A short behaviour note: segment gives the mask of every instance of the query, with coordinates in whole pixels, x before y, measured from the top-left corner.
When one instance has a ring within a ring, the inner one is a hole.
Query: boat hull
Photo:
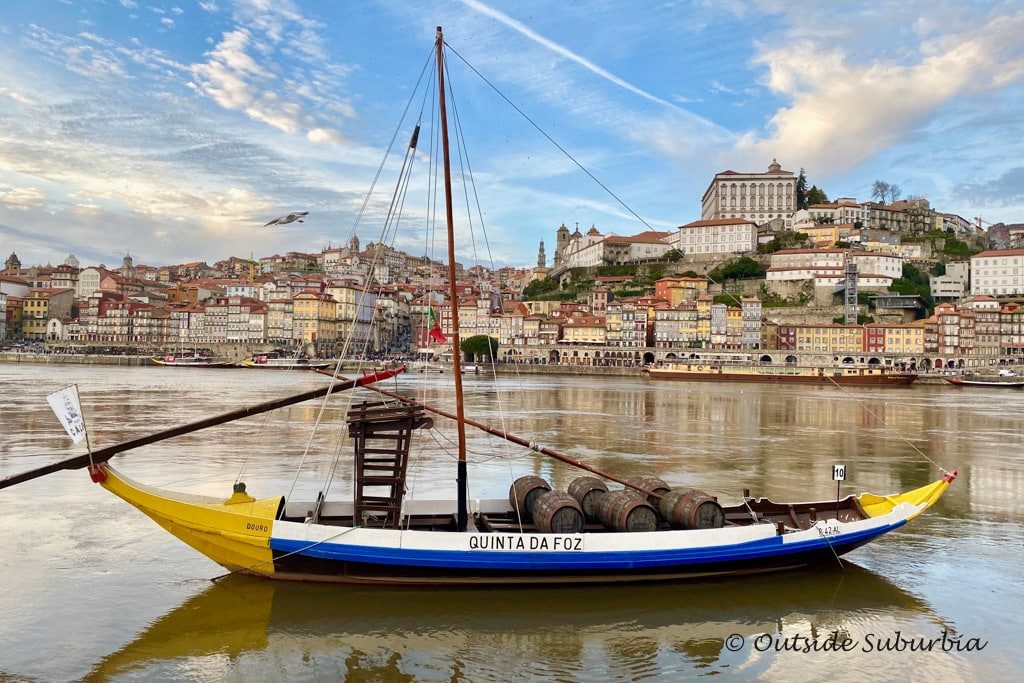
[[[1024,389],[1024,381],[1006,381],[1004,382],[995,380],[991,381],[979,380],[970,380],[953,377],[946,377],[945,380],[954,386],[967,387],[1001,388],[1008,389]]]
[[[698,366],[680,368],[650,368],[647,372],[652,380],[663,381],[697,381],[795,384],[861,386],[909,386],[917,379],[917,375],[909,373],[889,373],[880,369],[818,368],[796,368],[774,367],[764,368]]]
[[[305,362],[289,361],[280,362],[276,361],[270,361],[260,362],[252,360],[245,360],[239,364],[247,368],[270,370],[317,370],[329,368],[333,363],[326,361],[309,361]]]
[[[254,499],[238,493],[225,500],[170,493],[131,482],[106,465],[103,486],[142,511],[168,531],[229,570],[282,580],[375,584],[435,585],[531,584],[536,585],[670,581],[791,569],[824,562],[833,564],[842,555],[914,519],[935,502],[950,484],[946,479],[898,496],[857,496],[862,519],[823,518],[797,528],[770,522],[735,524],[716,529],[666,530],[633,533],[591,532],[576,534],[514,533],[474,530],[466,532],[371,528],[308,522],[286,517],[283,498]],[[800,510],[811,504],[823,512],[836,503],[793,504]]]

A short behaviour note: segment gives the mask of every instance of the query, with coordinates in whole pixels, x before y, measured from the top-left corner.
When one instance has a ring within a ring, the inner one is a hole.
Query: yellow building
[[[32,288],[24,299],[21,330],[23,336],[28,339],[45,339],[49,318],[70,319],[74,290],[70,289],[38,288]]]
[[[839,240],[839,226],[832,224],[822,224],[818,225],[801,227],[797,231],[808,235],[814,246],[824,246],[833,247]]]
[[[888,326],[884,327],[885,335],[885,352],[890,353],[896,353],[912,355],[924,353],[924,321],[916,321],[908,324]]]
[[[818,325],[804,325],[796,326],[796,350],[812,352],[833,352],[860,353],[863,348],[863,327],[859,325],[822,324]]]
[[[606,318],[594,316],[581,316],[563,324],[562,333],[562,343],[567,344],[597,344],[604,345],[606,341]]]
[[[697,332],[698,338],[710,342],[711,336],[711,307],[713,303],[713,298],[707,294],[702,294],[697,299]]]
[[[337,302],[328,294],[319,294],[309,289],[296,295],[293,302],[293,338],[303,343],[312,343],[316,342],[333,343],[337,340]]]

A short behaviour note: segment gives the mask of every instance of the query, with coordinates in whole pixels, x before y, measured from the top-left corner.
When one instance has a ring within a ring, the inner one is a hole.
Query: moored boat
[[[808,384],[868,386],[908,386],[918,378],[916,373],[900,371],[881,366],[837,366],[833,367],[797,366],[747,365],[712,363],[695,362],[677,362],[646,368],[645,372],[653,380],[736,382],[766,382]]]
[[[248,368],[261,369],[296,370],[324,369],[329,367],[334,363],[326,360],[311,359],[303,356],[296,357],[281,353],[272,353],[254,354],[252,358],[241,362],[241,365]]]
[[[458,305],[450,310],[454,413],[370,385],[402,372],[400,367],[211,418],[0,480],[0,489],[61,469],[88,467],[93,480],[152,518],[157,524],[228,570],[276,579],[353,583],[453,585],[642,582],[753,573],[841,561],[838,557],[918,517],[939,500],[957,474],[943,470],[940,478],[907,492],[881,496],[868,493],[808,503],[778,503],[744,493],[741,500],[724,506],[706,492],[674,487],[654,477],[622,478],[505,430],[467,418],[463,391]],[[255,499],[237,479],[229,496],[213,497],[175,493],[133,482],[107,463],[116,453],[210,426],[358,387],[372,389],[386,400],[350,402],[345,416],[354,459],[351,500],[326,500],[330,479],[314,500],[294,500],[284,494]],[[471,427],[588,473],[560,492],[535,475],[512,481],[508,499],[470,500],[466,428]],[[416,430],[433,428],[433,415],[455,421],[455,500],[406,500],[410,452]],[[449,301],[458,302],[445,80],[444,38],[439,26],[436,37],[436,79],[447,228]],[[73,439],[85,434],[80,407],[64,396],[50,402]],[[884,384],[884,369],[837,368],[838,374]],[[406,157],[413,158],[420,127],[417,122]],[[820,368],[813,381],[837,382]],[[607,481],[624,487],[609,491]]]
[[[1024,378],[1002,377],[994,377],[990,379],[984,379],[978,376],[966,376],[964,377],[943,377],[947,382],[953,385],[961,387],[975,387],[998,388],[1020,389],[1024,388]]]
[[[160,366],[175,367],[202,367],[211,368],[232,367],[236,364],[229,359],[196,353],[191,355],[184,355],[167,354],[161,357],[151,357],[150,360],[153,364]]]

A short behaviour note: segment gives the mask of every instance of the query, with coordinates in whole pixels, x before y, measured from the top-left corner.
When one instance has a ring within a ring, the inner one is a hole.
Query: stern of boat
[[[878,495],[865,492],[856,498],[860,506],[869,517],[880,517],[891,513],[899,506],[905,504],[912,506],[912,510],[905,519],[909,522],[921,515],[938,501],[958,475],[957,471],[947,473],[939,480],[914,490],[900,494],[892,495]]]

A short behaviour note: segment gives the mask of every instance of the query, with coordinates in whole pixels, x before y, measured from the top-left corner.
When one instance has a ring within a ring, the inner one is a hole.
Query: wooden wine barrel
[[[640,488],[660,494],[667,494],[672,488],[665,482],[659,478],[651,476],[633,478],[628,480],[629,483]],[[658,509],[660,498],[656,496],[648,496],[634,489],[628,489],[636,495],[645,499],[656,509]]]
[[[598,502],[603,495],[608,492],[608,488],[603,481],[595,477],[583,476],[573,480],[568,487],[568,492],[580,505],[588,522],[599,522],[597,511]]]
[[[656,510],[642,498],[627,490],[607,492],[601,496],[598,502],[598,516],[601,522],[607,529],[618,531],[638,532],[643,531],[656,531],[659,522]]]
[[[566,492],[553,490],[543,494],[538,497],[531,511],[537,530],[543,533],[552,533],[569,534],[582,532],[585,524],[583,511],[580,505],[573,496]]]
[[[541,477],[533,476],[524,476],[515,480],[510,488],[509,495],[509,501],[513,509],[513,513],[518,512],[522,519],[530,521],[533,506],[539,497],[552,489],[549,483]]]
[[[685,529],[705,529],[720,528],[724,526],[725,518],[724,511],[720,505],[713,497],[702,491],[694,489],[683,489],[679,488],[671,491],[662,497],[659,505],[659,509],[664,519],[668,520],[674,527]]]

